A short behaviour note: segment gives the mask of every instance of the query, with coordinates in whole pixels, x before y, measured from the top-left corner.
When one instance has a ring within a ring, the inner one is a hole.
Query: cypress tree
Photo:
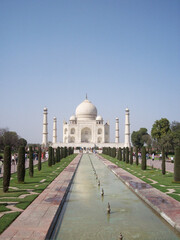
[[[9,187],[10,183],[11,173],[11,150],[10,146],[6,146],[4,150],[4,166],[3,181],[3,192],[8,192]]]
[[[111,149],[112,148],[108,147],[108,155],[111,156]]]
[[[122,161],[122,148],[120,146],[119,151],[119,160]]]
[[[120,157],[120,148],[118,148],[117,158],[119,161]]]
[[[60,151],[60,159],[64,158],[63,157],[63,148],[61,146]]]
[[[61,157],[60,159],[61,156],[60,155],[60,147],[58,147],[57,150],[57,162],[60,162]]]
[[[64,156],[66,159],[67,155],[67,147],[64,147]]]
[[[180,147],[177,147],[175,150],[175,154],[174,169],[174,181],[179,182],[180,182]]]
[[[55,148],[52,148],[52,165],[55,165],[55,157],[54,154],[55,156],[54,149]]]
[[[126,147],[126,163],[129,163],[129,149],[130,148]]]
[[[164,176],[166,172],[165,159],[165,152],[163,147],[162,152],[162,173]]]
[[[17,172],[17,178],[19,183],[23,183],[25,178],[25,147],[21,146],[22,147],[19,147],[18,155],[18,159]]]
[[[52,165],[52,147],[49,147],[48,150],[48,156],[49,154],[48,159],[48,166],[51,167]]]
[[[138,151],[138,147],[136,146],[135,154],[136,158],[136,165],[139,165],[139,160]]]
[[[38,171],[41,171],[41,153],[42,155],[41,151],[41,147],[39,147],[38,156]]]
[[[112,149],[112,157],[115,158],[116,156],[116,148],[114,146]]]
[[[133,147],[131,147],[130,152],[130,163],[132,166],[133,162]]]
[[[125,150],[125,146],[123,149],[123,161],[125,162],[126,159],[125,158],[126,155]]]
[[[142,158],[141,168],[142,170],[146,170],[146,149],[143,145],[141,152]]]
[[[32,146],[30,146],[29,149],[29,176],[32,177],[33,177],[34,172],[33,163],[33,153]]]

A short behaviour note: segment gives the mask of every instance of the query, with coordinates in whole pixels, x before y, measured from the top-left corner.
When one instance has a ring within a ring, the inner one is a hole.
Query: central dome
[[[78,105],[76,109],[76,113],[75,113],[78,120],[86,120],[88,119],[95,120],[97,116],[97,110],[95,106],[87,99],[85,99],[82,103]]]

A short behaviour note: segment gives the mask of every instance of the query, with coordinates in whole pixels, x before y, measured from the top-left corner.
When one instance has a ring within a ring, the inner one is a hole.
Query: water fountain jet
[[[110,214],[111,210],[109,202],[108,201],[107,213]]]

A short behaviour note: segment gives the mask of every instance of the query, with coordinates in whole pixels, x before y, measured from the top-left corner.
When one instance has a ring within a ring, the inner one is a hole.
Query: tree
[[[30,146],[29,149],[29,176],[32,177],[33,177],[34,170],[33,167],[33,155],[32,146]]]
[[[161,138],[167,134],[170,130],[170,125],[169,120],[165,118],[161,118],[160,120],[156,120],[152,127],[151,132],[151,136],[156,140],[159,142]]]
[[[129,149],[130,148],[126,147],[126,163],[129,163]]]
[[[140,128],[140,130],[138,131],[133,131],[132,136],[131,134],[131,139],[133,146],[137,146],[139,149],[142,148],[142,147],[144,144],[145,143],[151,144],[150,138],[151,139],[148,133],[147,134],[147,129],[145,128]]]
[[[3,192],[8,192],[10,182],[11,174],[11,150],[10,146],[6,146],[4,150],[4,167],[3,182]]]
[[[17,173],[17,178],[19,183],[23,183],[25,178],[25,149],[22,145],[19,149],[18,154],[18,158]]]
[[[115,158],[116,156],[116,148],[114,146],[111,150],[111,157]]]
[[[136,165],[140,164],[139,163],[138,148],[137,146],[135,151],[136,161]]]
[[[38,171],[41,171],[41,153],[42,155],[41,151],[41,147],[39,147],[38,156]]]
[[[146,170],[146,149],[143,145],[141,152],[142,158],[141,168],[142,170]]]
[[[56,152],[56,162],[60,162],[60,147],[57,147]]]
[[[119,151],[119,160],[122,161],[122,148],[120,146]]]
[[[48,152],[49,157],[48,158],[48,166],[51,167],[52,165],[52,147],[49,147]]]
[[[125,153],[126,150],[124,146],[123,151],[123,161],[125,162],[126,161],[125,156],[126,158],[126,151]]]
[[[180,147],[180,122],[174,121],[170,124],[172,125],[170,126],[173,138],[173,148],[175,149],[176,147]]]
[[[133,147],[131,147],[130,152],[130,163],[132,166],[133,162]]]
[[[177,147],[175,151],[175,155],[174,170],[174,181],[176,182],[180,182],[180,147]]]
[[[3,142],[4,146],[8,145],[9,146],[13,149],[15,149],[18,145],[18,136],[16,132],[8,131],[4,133],[3,138]]]
[[[54,149],[55,148],[52,148],[52,165],[55,165],[55,157],[54,154],[55,156]]]
[[[19,147],[22,146],[26,147],[27,143],[27,142],[24,138],[20,138],[19,140],[18,138],[18,143],[17,143]]]
[[[165,152],[163,147],[162,152],[162,174],[165,175],[166,171],[165,158]]]

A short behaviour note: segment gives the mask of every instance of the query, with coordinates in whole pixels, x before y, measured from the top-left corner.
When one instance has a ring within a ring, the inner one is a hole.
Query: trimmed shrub
[[[18,160],[17,171],[17,175],[18,183],[23,183],[25,178],[25,147],[21,146],[19,149],[18,154]]]
[[[136,165],[139,165],[139,160],[138,151],[138,147],[136,147],[135,151],[136,161]]]
[[[146,149],[143,145],[141,152],[142,158],[141,168],[142,170],[146,170]]]
[[[52,165],[52,147],[49,147],[48,150],[48,156],[49,154],[48,159],[48,166],[51,167]]]
[[[126,147],[126,163],[129,163],[129,149],[130,148]]]
[[[6,146],[4,150],[4,166],[3,181],[3,192],[8,192],[10,182],[11,174],[11,150],[10,146]]]
[[[177,147],[175,150],[175,155],[174,170],[174,181],[179,182],[180,182],[180,147]]]
[[[130,152],[130,163],[132,166],[133,162],[133,147],[131,147]]]
[[[41,147],[39,147],[38,156],[38,171],[41,171],[41,158],[42,152],[41,151]]]
[[[29,176],[32,177],[33,177],[34,172],[33,159],[33,153],[32,146],[30,146],[29,149]]]

